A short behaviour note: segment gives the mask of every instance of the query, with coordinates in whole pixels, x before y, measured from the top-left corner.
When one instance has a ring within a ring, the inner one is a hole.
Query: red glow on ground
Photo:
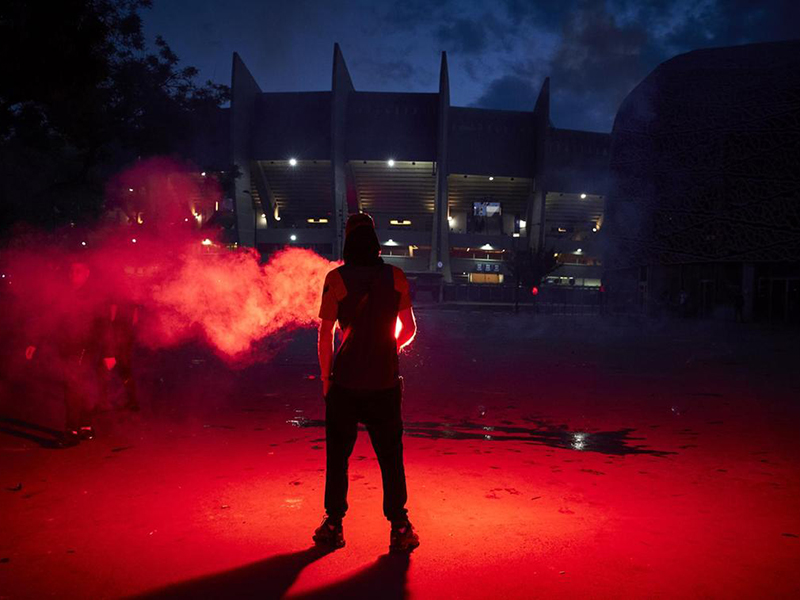
[[[346,548],[322,557],[309,551],[311,533],[322,517],[325,460],[324,407],[315,367],[315,331],[299,329],[280,360],[234,371],[212,359],[198,366],[193,359],[209,356],[197,347],[141,355],[142,413],[112,411],[97,416],[97,439],[66,450],[43,449],[32,439],[0,433],[2,534],[0,544],[0,590],[10,597],[118,597],[155,592],[155,597],[372,598],[639,598],[797,598],[800,530],[796,385],[793,354],[771,350],[791,347],[797,336],[762,336],[753,330],[736,345],[692,322],[639,332],[640,324],[620,332],[606,320],[542,319],[542,315],[483,314],[486,327],[476,328],[473,312],[419,309],[421,336],[400,361],[406,384],[403,401],[405,458],[411,517],[423,540],[406,565],[386,560],[389,528],[381,513],[381,475],[366,431],[360,433],[350,463],[350,508],[345,523]],[[624,454],[593,450],[593,440],[629,431]],[[636,448],[670,452],[665,457],[635,452]],[[289,424],[303,419],[318,423],[301,428]],[[574,432],[586,432],[581,451]],[[597,329],[611,333],[598,342]]]

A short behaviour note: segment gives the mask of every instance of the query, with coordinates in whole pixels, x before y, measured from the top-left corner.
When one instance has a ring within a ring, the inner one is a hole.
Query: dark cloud
[[[421,75],[421,71],[410,62],[405,60],[391,60],[385,61],[369,58],[357,58],[353,63],[353,70],[365,75],[371,80],[401,88],[406,84],[417,80]],[[423,70],[427,73],[428,69]]]
[[[476,54],[485,50],[487,46],[487,33],[485,24],[481,21],[462,18],[457,18],[451,23],[442,24],[438,29],[437,34],[439,40],[449,49],[468,54]]]
[[[476,107],[494,109],[529,111],[533,109],[538,93],[538,88],[531,80],[515,75],[509,74],[496,79],[490,83],[484,94],[472,105]]]
[[[450,13],[450,0],[397,0],[389,5],[384,17],[386,22],[399,28],[415,28],[419,26],[436,22]]]
[[[504,0],[503,4],[506,12],[511,21],[518,23],[526,22],[533,22],[553,28],[559,27],[567,14],[575,8],[575,0],[564,0],[557,2],[545,0]]]
[[[610,131],[617,107],[632,88],[661,62],[693,49],[800,37],[800,0],[534,0],[397,0],[377,3],[370,0],[259,2],[252,0],[172,0],[155,3],[149,20],[144,14],[150,37],[162,32],[183,60],[201,68],[202,77],[229,82],[231,53],[238,50],[265,90],[305,90],[330,88],[330,55],[334,40],[341,44],[359,89],[435,91],[439,51],[449,51],[451,92],[454,104],[530,110],[545,76],[551,76],[553,122],[559,127]]]
[[[645,57],[648,53],[649,36],[643,25],[636,21],[621,26],[601,3],[574,12],[564,25],[560,44],[551,64],[551,81],[553,93],[553,119],[556,124],[567,122],[570,126],[596,130],[610,127],[616,109],[627,94],[646,74],[650,67]]]
[[[694,49],[795,38],[800,37],[797,26],[800,21],[800,3],[796,0],[766,0],[759,2],[744,0],[622,0],[566,1],[556,4],[530,0],[505,0],[504,7],[511,20],[521,24],[516,35],[524,35],[526,25],[545,25],[559,34],[556,49],[550,56],[519,57],[486,85],[475,105],[498,108],[516,108],[518,93],[529,79],[537,83],[548,73],[551,77],[553,120],[556,126],[609,132],[618,106],[629,92],[660,63],[674,56]],[[531,70],[538,70],[539,74],[531,77]]]

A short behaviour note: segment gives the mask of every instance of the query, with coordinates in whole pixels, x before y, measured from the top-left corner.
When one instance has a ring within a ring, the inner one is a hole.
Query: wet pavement
[[[45,384],[24,400],[4,398],[0,450],[0,597],[238,596],[295,597],[530,598],[576,593],[592,597],[745,597],[792,596],[800,592],[800,472],[798,336],[744,325],[549,317],[491,312],[420,310],[418,338],[401,361],[405,382],[405,447],[410,516],[422,535],[422,546],[404,563],[387,555],[388,528],[381,515],[381,478],[366,432],[360,434],[350,465],[350,510],[345,523],[346,548],[329,555],[309,550],[310,535],[320,520],[324,478],[324,405],[319,393],[313,331],[298,331],[270,343],[270,361],[232,370],[202,348],[139,355],[143,411],[135,414],[109,407],[97,416],[97,439],[66,450],[53,448],[60,408]]]

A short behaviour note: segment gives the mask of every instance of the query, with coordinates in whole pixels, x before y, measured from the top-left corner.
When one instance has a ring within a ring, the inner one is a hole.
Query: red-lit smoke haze
[[[142,343],[152,348],[165,348],[194,339],[208,343],[223,359],[236,364],[249,364],[259,341],[281,331],[315,324],[325,274],[337,265],[308,250],[290,247],[274,255],[268,263],[261,266],[253,249],[229,250],[215,242],[216,229],[198,227],[210,218],[222,197],[218,184],[180,164],[163,158],[140,162],[114,179],[107,189],[109,204],[125,215],[123,223],[107,224],[86,231],[73,227],[54,235],[39,235],[16,239],[0,258],[3,274],[3,318],[16,333],[8,339],[21,353],[28,344],[43,345],[68,323],[85,317],[88,296],[92,314],[104,317],[112,304],[141,307],[138,337]],[[69,270],[76,261],[87,264],[91,273],[80,307],[69,285]]]
[[[285,329],[313,325],[317,322],[320,295],[326,273],[336,265],[309,250],[292,248],[279,252],[264,266],[259,265],[253,252],[224,253],[211,255],[186,254],[172,277],[153,289],[151,299],[156,319],[146,333],[145,342],[168,345],[186,338],[196,326],[216,350],[226,357],[240,360],[260,340]]]

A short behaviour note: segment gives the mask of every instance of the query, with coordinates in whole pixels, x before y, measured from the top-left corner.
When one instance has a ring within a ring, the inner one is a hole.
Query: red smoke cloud
[[[326,273],[337,265],[308,250],[293,248],[276,253],[266,265],[259,265],[254,252],[223,253],[212,255],[188,254],[183,257],[175,273],[153,289],[151,297],[155,321],[146,333],[145,342],[166,345],[187,337],[198,327],[204,338],[223,356],[233,359],[242,359],[259,340],[286,329],[316,324],[321,291]]]
[[[90,314],[106,318],[110,306],[138,306],[141,315],[138,334],[141,342],[152,348],[166,348],[195,338],[206,342],[222,357],[232,363],[248,364],[259,341],[281,331],[315,324],[325,274],[337,265],[305,249],[289,248],[274,255],[266,265],[259,264],[257,253],[251,249],[230,250],[215,241],[215,231],[202,228],[219,206],[223,196],[217,183],[172,160],[156,159],[140,162],[114,179],[107,188],[108,201],[118,220],[87,231],[72,227],[53,236],[32,236],[18,240],[0,256],[3,274],[3,317],[17,332],[12,341],[16,353],[29,344],[41,345],[67,325]],[[76,261],[88,265],[90,276],[79,304],[69,284],[69,272]]]

